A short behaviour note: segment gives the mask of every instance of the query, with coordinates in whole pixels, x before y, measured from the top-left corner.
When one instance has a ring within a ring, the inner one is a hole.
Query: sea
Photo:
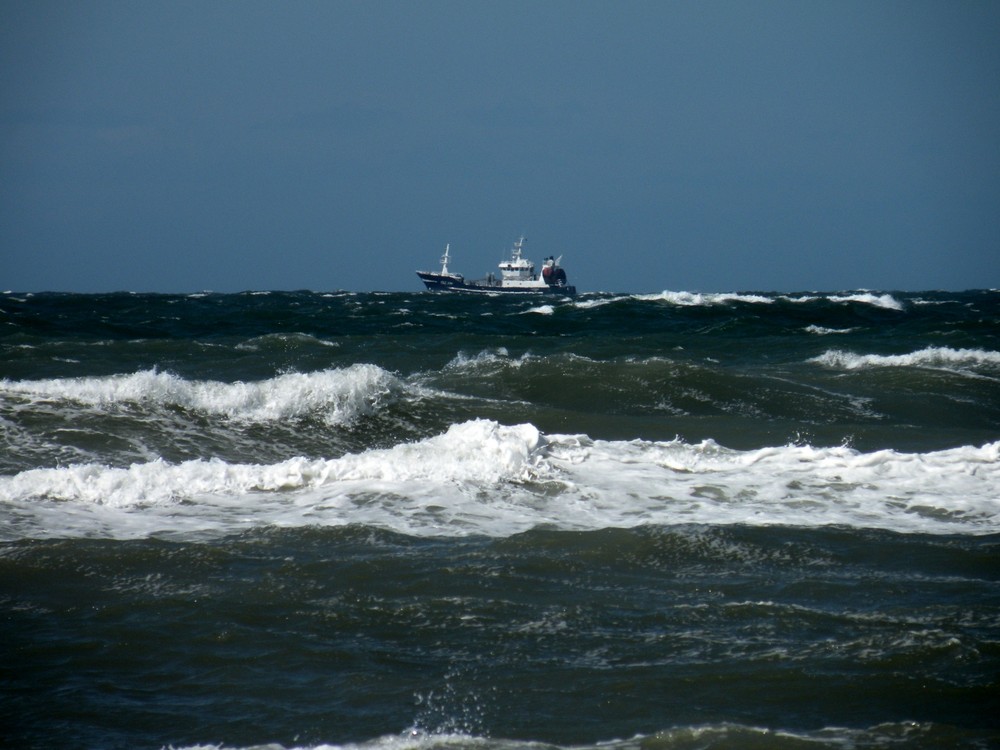
[[[0,745],[11,748],[349,750],[674,750],[1000,747],[1000,291],[582,294],[576,297],[415,293],[271,292],[172,294],[0,293]]]

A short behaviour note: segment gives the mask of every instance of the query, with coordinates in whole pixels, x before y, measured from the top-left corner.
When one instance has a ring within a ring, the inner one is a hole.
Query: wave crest
[[[876,367],[926,367],[947,368],[989,366],[1000,366],[1000,352],[977,349],[955,349],[944,347],[929,347],[908,354],[894,355],[860,354],[842,350],[830,350],[807,361],[838,369],[855,370]]]
[[[231,464],[215,459],[170,464],[161,460],[119,468],[90,464],[65,468],[28,470],[10,478],[0,478],[0,501],[17,502],[40,498],[118,507],[135,507],[181,502],[207,496],[237,497],[251,493],[295,492],[348,482],[377,484],[415,482],[496,484],[503,481],[530,478],[542,440],[537,428],[529,424],[507,427],[483,419],[452,426],[446,433],[422,441],[330,459],[313,460],[299,457],[271,465]]]
[[[109,536],[120,538],[163,533],[219,535],[265,525],[286,526],[361,524],[416,536],[509,536],[539,527],[587,531],[648,525],[713,524],[813,526],[824,525],[885,529],[903,533],[987,534],[1000,531],[1000,442],[927,453],[903,453],[889,450],[861,453],[845,447],[780,446],[747,451],[728,449],[708,439],[702,443],[594,440],[584,435],[543,435],[531,424],[508,426],[479,419],[451,426],[445,433],[421,440],[329,459],[296,458],[269,465],[225,463],[219,460],[194,460],[172,465],[161,460],[116,469],[96,464],[30,470],[0,480],[0,503],[7,505],[6,538]]]
[[[673,291],[664,291],[658,294],[644,295],[634,295],[633,299],[644,301],[663,301],[679,306],[709,306],[722,305],[734,302],[741,302],[755,304],[773,304],[775,300],[767,296],[755,294],[727,293],[696,293],[683,291],[679,292]]]
[[[375,365],[358,364],[345,368],[306,373],[286,373],[264,381],[227,383],[216,381],[188,380],[172,373],[150,370],[120,375],[27,381],[0,381],[0,396],[12,396],[39,402],[67,401],[109,410],[132,404],[144,407],[179,408],[246,422],[264,422],[294,419],[318,415],[331,424],[347,423],[373,411],[405,387],[397,377]]]
[[[709,293],[665,290],[654,294],[638,294],[581,300],[574,302],[574,306],[583,309],[598,307],[625,299],[643,302],[663,302],[680,307],[714,307],[737,303],[770,305],[779,301],[791,303],[802,304],[824,301],[838,303],[854,303],[868,305],[879,308],[898,311],[904,310],[904,304],[889,293],[877,294],[867,292],[828,294],[794,294],[719,292]]]

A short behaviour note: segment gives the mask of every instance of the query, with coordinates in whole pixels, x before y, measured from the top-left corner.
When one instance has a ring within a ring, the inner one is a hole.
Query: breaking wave
[[[262,525],[289,526],[362,524],[418,536],[508,536],[539,527],[580,530],[678,524],[837,525],[908,532],[984,534],[1000,532],[1000,443],[923,453],[787,446],[745,451],[725,449],[709,439],[700,443],[594,440],[582,435],[544,435],[531,424],[508,426],[479,419],[451,426],[446,432],[423,440],[322,460],[297,458],[270,465],[237,464],[201,459],[172,464],[159,460],[118,469],[95,464],[31,470],[0,479],[0,501],[16,507],[9,532],[14,538],[64,536],[141,537],[164,532],[224,534]]]
[[[644,301],[661,301],[680,306],[706,306],[721,305],[733,302],[740,302],[758,304],[772,304],[775,300],[767,296],[752,294],[726,293],[701,293],[665,291],[658,294],[644,295],[633,295],[633,299]]]
[[[307,373],[286,373],[264,381],[234,383],[188,380],[172,373],[149,370],[119,375],[25,381],[0,380],[0,397],[16,397],[35,402],[69,402],[108,409],[130,406],[186,409],[243,422],[264,422],[293,419],[318,415],[330,424],[343,424],[371,412],[405,389],[398,378],[380,367],[369,364],[356,364],[346,368]]]
[[[382,736],[367,741],[335,744],[297,745],[287,748],[279,744],[257,745],[245,750],[652,750],[729,750],[735,747],[766,747],[775,750],[800,750],[804,747],[834,750],[845,748],[882,747],[895,745],[924,747],[959,746],[968,741],[971,735],[978,736],[984,748],[995,738],[989,730],[960,730],[945,724],[906,721],[885,723],[863,728],[829,727],[813,730],[779,730],[730,722],[673,727],[648,735],[639,734],[629,738],[574,745],[560,745],[542,742],[498,738],[465,733],[448,728],[441,731],[426,731],[418,727],[399,734]],[[231,750],[229,745],[201,744],[184,747],[178,750]],[[463,721],[452,722],[461,726]]]
[[[33,497],[125,507],[184,501],[207,495],[238,495],[255,492],[291,492],[347,482],[460,482],[492,485],[502,481],[529,476],[531,457],[541,438],[532,425],[505,428],[491,422],[475,421],[451,427],[445,434],[414,443],[327,460],[292,459],[272,465],[229,464],[219,460],[194,460],[172,465],[160,460],[120,469],[91,464],[61,469],[33,469],[9,479],[0,479],[0,499],[18,501]]]
[[[661,302],[680,307],[715,307],[738,303],[761,305],[772,305],[778,302],[803,304],[826,301],[836,303],[856,303],[889,310],[901,311],[905,309],[903,303],[889,293],[877,294],[866,292],[831,294],[806,294],[783,295],[755,293],[706,293],[666,290],[659,293],[604,297],[593,299],[584,299],[574,302],[574,306],[583,309],[598,307],[625,299],[643,302]]]
[[[930,347],[907,354],[895,355],[860,354],[841,350],[830,350],[808,361],[833,368],[853,370],[875,367],[913,367],[954,368],[988,366],[993,367],[1000,366],[1000,352],[977,349],[955,349],[944,347]]]
[[[904,310],[903,304],[890,294],[884,294],[878,295],[870,293],[855,293],[857,294],[839,295],[831,295],[825,298],[833,302],[853,302],[871,305],[876,307],[893,310]],[[809,301],[805,298],[799,298],[803,301]],[[798,301],[794,298],[788,298],[794,301]]]

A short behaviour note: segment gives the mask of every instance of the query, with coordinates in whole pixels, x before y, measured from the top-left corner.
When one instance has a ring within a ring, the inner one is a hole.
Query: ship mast
[[[514,245],[512,256],[512,260],[516,261],[521,259],[521,253],[523,246],[523,244],[526,238],[525,236],[521,235]]]
[[[450,274],[448,270],[447,265],[449,258],[450,243],[446,244],[446,248],[445,252],[441,258],[442,268],[442,275]]]

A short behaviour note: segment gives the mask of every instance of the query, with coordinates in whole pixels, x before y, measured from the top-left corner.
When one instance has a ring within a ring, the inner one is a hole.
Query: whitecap
[[[286,373],[264,381],[227,383],[216,381],[188,380],[172,373],[150,370],[120,375],[21,381],[0,380],[0,396],[14,396],[41,402],[68,401],[110,410],[129,405],[183,408],[240,421],[261,422],[299,418],[310,415],[320,415],[331,424],[346,423],[372,411],[404,387],[397,377],[375,365],[357,364],[347,368],[305,373]]]
[[[878,295],[867,292],[858,292],[860,293],[845,295],[831,295],[828,299],[834,302],[853,302],[867,304],[877,307],[894,310],[904,310],[904,305],[890,294],[884,294]]]
[[[678,292],[672,291],[664,291],[658,294],[640,295],[633,295],[632,299],[643,301],[653,301],[666,302],[680,306],[711,306],[722,305],[733,302],[740,302],[758,304],[772,304],[775,299],[763,295],[755,294],[727,293],[695,293],[683,291]]]
[[[846,334],[851,333],[857,330],[857,328],[836,329],[815,325],[810,325],[803,328],[807,332],[816,335],[823,335]]]
[[[911,353],[895,355],[862,354],[841,350],[830,350],[806,361],[838,369],[855,370],[876,367],[923,367],[947,369],[966,367],[1000,366],[1000,352],[977,349],[955,349],[944,347],[929,347]]]
[[[505,426],[489,420],[472,420],[420,441],[328,459],[295,458],[273,464],[231,464],[217,460],[196,460],[173,464],[158,460],[121,468],[94,464],[31,470],[0,479],[0,527],[5,538],[79,536],[222,535],[260,526],[367,525],[415,536],[509,536],[538,527],[581,530],[676,524],[836,526],[885,529],[903,533],[991,534],[1000,532],[1000,442],[927,453],[905,453],[889,450],[861,453],[846,447],[778,446],[746,451],[730,450],[708,439],[702,443],[594,440],[584,435],[543,435],[531,424]]]

